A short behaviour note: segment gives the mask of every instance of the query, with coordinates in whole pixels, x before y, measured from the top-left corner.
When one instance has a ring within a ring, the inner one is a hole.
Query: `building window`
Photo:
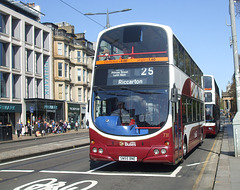
[[[33,98],[34,90],[34,82],[33,78],[29,77],[27,77],[26,80],[26,87],[27,85],[26,92],[26,98]]]
[[[77,62],[81,62],[81,51],[77,51]]]
[[[7,21],[7,16],[2,14],[1,12],[0,15],[0,31],[1,33],[5,33],[6,35],[7,31],[6,29]]]
[[[86,71],[87,75],[87,82],[89,82],[89,73],[90,72]]]
[[[86,82],[86,72],[83,68],[83,82]]]
[[[72,78],[72,72],[71,74],[72,71],[70,66],[69,68],[69,79],[71,82]]]
[[[65,78],[69,77],[68,76],[68,64],[65,64]]]
[[[21,82],[20,80],[20,76],[18,75],[12,75],[12,95],[13,99],[20,99],[21,97],[21,88],[18,87],[22,84],[19,83]]]
[[[65,87],[65,100],[68,101],[69,101],[69,89],[67,84]]]
[[[7,67],[9,66],[9,43],[4,43],[0,42],[0,66],[4,66]]]
[[[68,45],[64,44],[64,55],[66,58],[68,54],[67,53],[67,46]]]
[[[78,88],[78,101],[81,102],[82,100],[82,91],[81,93],[82,89],[80,88]]]
[[[8,98],[10,97],[9,93],[11,91],[9,90],[10,86],[9,73],[0,72],[0,97],[3,98]]]
[[[62,43],[58,43],[58,55],[62,55]]]
[[[70,101],[74,100],[73,99],[72,94],[72,89],[73,91],[72,86],[70,86]]]
[[[34,42],[35,46],[40,47],[41,47],[41,29],[35,27],[34,31],[34,35],[35,39]]]
[[[58,65],[58,76],[61,77],[62,77],[62,73],[63,75],[62,70],[62,62],[59,62]]]
[[[26,60],[26,71],[29,72],[33,72],[33,51],[32,50],[28,50],[28,48],[25,52]]]
[[[63,84],[59,84],[59,89],[58,87],[59,95],[59,99],[63,99]]]
[[[78,71],[78,81],[81,81],[81,69],[76,70]]]
[[[35,97],[38,98],[42,98],[42,80],[38,79],[36,79],[36,88],[35,86],[36,92]]]
[[[12,45],[12,68],[19,69],[20,71],[20,59],[21,61],[20,56],[20,46],[18,46]]]
[[[85,63],[85,57],[86,55],[83,51],[82,62]]]
[[[42,72],[42,67],[41,54],[39,53],[35,53],[35,68],[36,66],[35,70],[37,74],[41,74],[42,73],[41,70]]]
[[[86,100],[87,93],[86,95],[86,88],[84,88],[84,94],[83,99],[84,97],[84,102],[88,102]]]
[[[25,41],[30,44],[32,44],[33,40],[32,27],[32,25],[26,23],[25,26]]]
[[[43,32],[43,48],[47,50],[49,50],[49,33],[47,32]]]
[[[16,18],[12,17],[12,36],[17,39],[20,39],[20,20]]]

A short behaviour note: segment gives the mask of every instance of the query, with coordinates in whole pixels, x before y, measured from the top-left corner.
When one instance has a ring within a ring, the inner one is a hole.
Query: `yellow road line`
[[[214,143],[208,155],[202,168],[198,177],[195,182],[194,186],[193,186],[192,190],[196,190],[197,187],[201,180],[207,165],[208,161],[209,160],[211,156],[216,143],[217,139],[215,139]]]

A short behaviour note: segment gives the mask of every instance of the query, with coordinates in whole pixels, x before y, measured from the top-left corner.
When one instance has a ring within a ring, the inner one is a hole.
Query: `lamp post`
[[[122,12],[124,12],[132,10],[133,9],[128,9],[130,8],[116,11],[109,12],[107,8],[107,12],[99,13],[86,13],[83,15],[107,15],[106,26],[106,28],[109,28],[110,27],[109,18],[109,14],[117,13]]]
[[[235,19],[234,2],[233,0],[229,0],[230,13],[231,21],[232,39],[233,49],[234,65],[234,69],[236,84],[236,96],[237,108],[237,112],[234,117],[233,122],[233,127],[234,141],[235,157],[236,157],[240,156],[240,141],[239,143],[240,135],[240,91],[239,72],[239,67],[238,54],[237,41],[236,26]]]

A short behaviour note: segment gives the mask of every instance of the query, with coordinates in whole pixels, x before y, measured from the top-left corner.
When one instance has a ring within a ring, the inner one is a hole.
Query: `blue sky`
[[[86,33],[86,39],[93,42],[97,40],[98,33],[104,29],[101,27],[106,25],[106,15],[88,16],[100,24],[97,24],[88,18],[81,14],[91,12],[96,13],[109,11],[113,11],[131,8],[132,10],[127,12],[112,14],[110,16],[110,25],[114,26],[125,23],[134,22],[149,22],[167,25],[171,27],[178,38],[201,69],[206,74],[214,75],[221,91],[225,91],[228,83],[232,81],[232,76],[234,72],[233,52],[230,46],[231,27],[227,26],[226,23],[230,24],[229,5],[229,0],[200,0],[202,1],[187,0],[103,0],[21,0],[25,3],[34,2],[41,7],[41,12],[46,15],[41,18],[41,22],[50,22],[54,23],[63,22],[67,22],[75,26],[75,33]],[[240,24],[240,17],[236,17],[237,29],[237,34],[239,38]],[[65,2],[76,9],[74,9],[68,6],[61,1]],[[240,47],[239,42],[237,47]]]

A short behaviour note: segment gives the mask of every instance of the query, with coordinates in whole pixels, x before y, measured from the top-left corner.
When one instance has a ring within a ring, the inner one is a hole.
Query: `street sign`
[[[32,106],[30,106],[30,113],[33,113],[34,111],[34,107]]]

